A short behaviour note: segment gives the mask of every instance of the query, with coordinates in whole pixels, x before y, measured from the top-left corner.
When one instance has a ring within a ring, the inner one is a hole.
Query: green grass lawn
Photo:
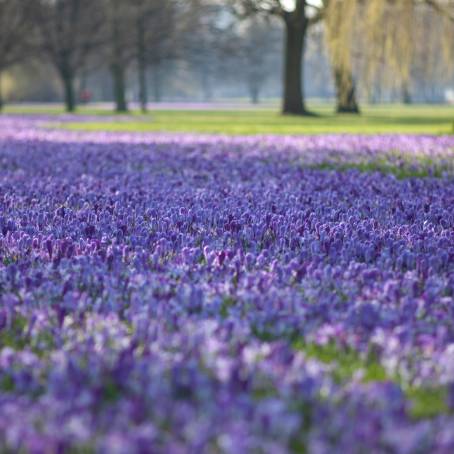
[[[99,116],[99,121],[77,121],[66,123],[60,126],[73,130],[144,132],[156,131],[237,134],[309,134],[332,133],[408,133],[431,134],[454,134],[454,106],[402,106],[398,105],[364,106],[362,115],[334,115],[331,106],[318,104],[310,107],[318,116],[312,117],[282,116],[272,108],[233,110],[156,110],[145,115],[135,112],[115,118],[110,111],[84,107],[79,109],[78,114]],[[62,113],[61,108],[44,106],[35,108],[11,106],[5,112],[14,113],[34,113],[57,114]]]

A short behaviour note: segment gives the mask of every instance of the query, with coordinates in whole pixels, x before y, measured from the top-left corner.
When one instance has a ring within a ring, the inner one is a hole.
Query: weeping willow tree
[[[356,97],[355,79],[360,79],[366,87],[372,87],[377,84],[391,88],[400,87],[404,99],[410,99],[411,76],[417,62],[426,59],[427,65],[419,65],[419,75],[427,75],[436,68],[447,74],[452,74],[454,65],[454,0],[324,0],[324,24],[327,43],[332,65],[337,97],[337,112],[359,113],[359,109]]]
[[[451,22],[447,16],[441,16],[436,11],[428,10],[426,14],[417,16],[416,18],[418,31],[426,38],[415,41],[414,56],[411,67],[414,74],[418,75],[418,81],[411,75],[413,83],[409,84],[410,89],[409,92],[410,96],[415,95],[422,99],[431,100],[441,100],[443,96],[440,87],[451,85],[454,81],[454,54],[453,50],[454,42],[454,21]],[[441,36],[445,38],[440,40]]]
[[[336,98],[337,102],[336,109],[338,113],[359,113],[359,108],[356,96],[356,89],[353,74],[353,60],[354,44],[358,36],[362,31],[356,26],[358,13],[358,0],[325,0],[324,5],[325,10],[324,15],[325,19],[324,23],[326,39],[331,60],[332,69],[336,92]]]

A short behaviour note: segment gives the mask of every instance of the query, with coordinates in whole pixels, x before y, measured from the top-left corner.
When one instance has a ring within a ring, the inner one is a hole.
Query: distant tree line
[[[87,75],[102,69],[109,72],[113,98],[117,112],[125,112],[129,109],[127,92],[133,75],[141,109],[146,112],[149,96],[149,75],[153,74],[154,98],[159,99],[160,69],[181,61],[196,74],[206,100],[210,100],[220,77],[242,78],[253,102],[259,102],[261,91],[277,61],[282,63],[282,113],[310,116],[305,99],[305,63],[314,66],[314,61],[329,66],[336,99],[336,111],[344,113],[359,113],[358,91],[360,87],[371,103],[380,98],[380,91],[385,87],[400,91],[401,99],[409,103],[416,92],[423,89],[424,81],[453,81],[454,0],[131,0],[0,0],[0,75],[13,67],[33,61],[49,63],[60,81],[67,112],[74,112],[78,99],[77,87],[86,80]],[[3,104],[0,82],[0,110]]]

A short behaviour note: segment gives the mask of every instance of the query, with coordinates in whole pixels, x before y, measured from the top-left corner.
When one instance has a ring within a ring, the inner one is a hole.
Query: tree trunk
[[[259,104],[259,90],[257,86],[255,86],[251,88],[251,103],[255,105],[258,104]]]
[[[252,104],[258,104],[259,102],[259,91],[260,93],[259,85],[256,79],[255,79],[253,75],[250,79],[249,84],[249,89],[250,99]]]
[[[74,75],[69,72],[63,71],[61,75],[64,89],[64,94],[65,106],[66,112],[70,113],[75,111],[76,106],[76,102],[74,84]]]
[[[213,100],[213,90],[210,71],[208,67],[208,65],[203,64],[201,67],[200,76],[200,80],[203,96],[204,103],[205,102],[209,102]]]
[[[344,68],[336,68],[334,72],[336,91],[337,104],[336,109],[337,113],[359,114],[360,110],[356,98],[356,92],[353,77],[351,71]]]
[[[405,81],[402,86],[402,100],[403,104],[407,104],[407,105],[412,103],[412,99],[409,87],[407,83]]]
[[[118,63],[114,63],[111,68],[112,72],[113,81],[114,99],[117,112],[127,112],[128,108],[126,98],[126,84],[125,69],[122,65]]]
[[[139,88],[139,98],[141,110],[145,114],[147,111],[148,100],[147,81],[147,74],[146,65],[142,61],[138,66]]]
[[[148,95],[147,90],[147,73],[146,50],[145,35],[145,31],[144,22],[140,16],[137,22],[137,56],[138,74],[139,92],[139,96],[140,106],[143,113],[147,112]]]
[[[379,104],[383,102],[383,95],[381,83],[375,82],[371,84],[371,87],[369,92],[368,99],[369,104]]]
[[[284,18],[286,34],[285,43],[284,87],[284,94],[282,110],[283,114],[304,115],[308,113],[305,107],[303,84],[303,77],[304,73],[303,68],[304,60],[303,56],[305,47],[305,43],[307,28],[307,20],[305,13],[304,2],[298,2],[295,11],[291,13],[287,13]]]
[[[126,70],[127,62],[124,56],[124,43],[122,30],[120,25],[121,19],[120,15],[118,11],[113,11],[113,15],[111,19],[111,44],[112,48],[111,63],[111,70],[113,82],[113,97],[115,104],[115,108],[116,112],[127,112],[128,108],[126,98]]]
[[[161,70],[158,64],[157,65],[156,63],[154,72],[152,74],[152,84],[154,101],[159,104],[162,100],[162,85],[161,74]]]

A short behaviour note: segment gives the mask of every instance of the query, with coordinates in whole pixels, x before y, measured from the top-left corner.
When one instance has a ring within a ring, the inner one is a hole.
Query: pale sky
[[[294,8],[295,4],[295,0],[281,0],[281,2],[285,9],[291,10]],[[321,4],[321,0],[313,0],[310,2],[314,5],[318,5],[317,6]]]

